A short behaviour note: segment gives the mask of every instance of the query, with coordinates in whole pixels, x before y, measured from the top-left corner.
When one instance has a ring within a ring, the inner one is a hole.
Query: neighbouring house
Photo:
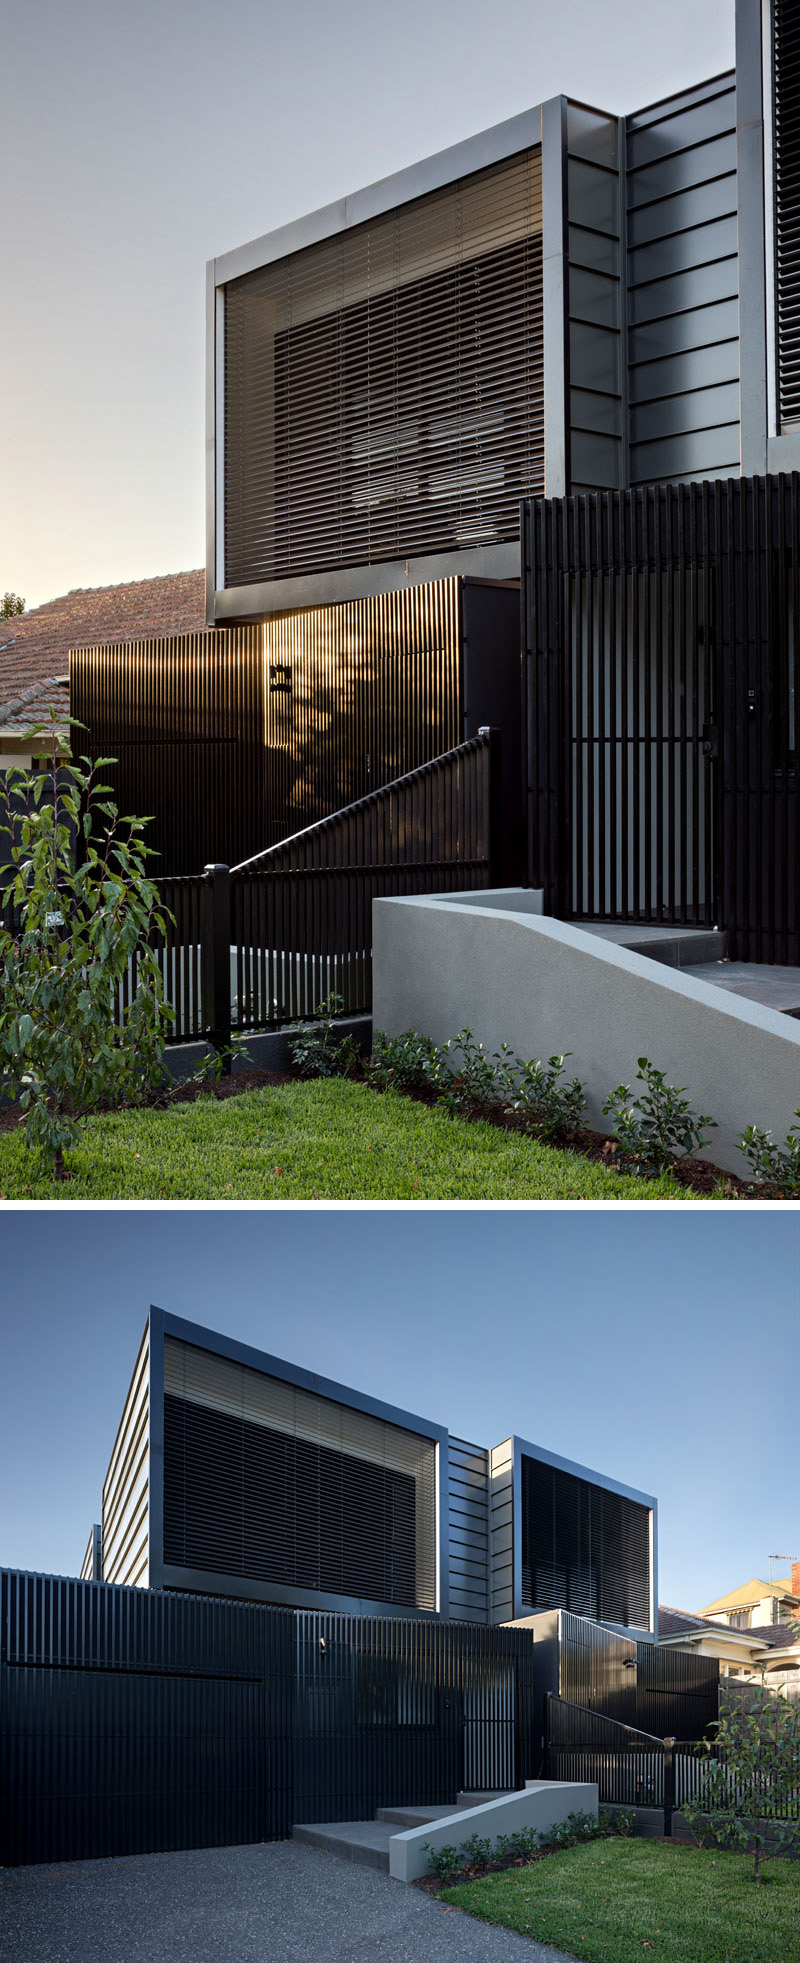
[[[766,1582],[755,1578],[706,1605],[700,1613],[709,1620],[735,1628],[746,1630],[765,1625],[797,1623],[800,1631],[800,1561],[792,1564],[791,1575]]]
[[[12,764],[29,767],[37,746],[30,741],[32,728],[49,724],[51,708],[56,710],[65,742],[69,731],[69,653],[74,647],[91,648],[132,643],[142,638],[201,631],[204,626],[204,575],[199,570],[93,589],[77,589],[0,623],[0,771]]]
[[[780,1621],[741,1625],[705,1614],[698,1615],[659,1605],[658,1618],[658,1641],[661,1648],[718,1659],[721,1678],[731,1684],[754,1685],[763,1681],[770,1689],[800,1697],[800,1624]]]

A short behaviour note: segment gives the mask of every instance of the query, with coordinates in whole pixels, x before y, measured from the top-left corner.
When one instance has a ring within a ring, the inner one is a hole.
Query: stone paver
[[[0,1871],[0,1956],[12,1963],[310,1963],[467,1963],[572,1963],[558,1952],[510,1932],[489,1927],[369,1868],[348,1864],[315,1849],[291,1842]]]

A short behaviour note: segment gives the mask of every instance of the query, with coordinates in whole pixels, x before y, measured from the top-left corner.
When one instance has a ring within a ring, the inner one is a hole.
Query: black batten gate
[[[528,880],[546,889],[546,903],[559,917],[717,925],[727,930],[729,953],[736,959],[800,963],[800,870],[797,845],[798,793],[800,478],[792,476],[651,487],[522,505],[524,670]]]

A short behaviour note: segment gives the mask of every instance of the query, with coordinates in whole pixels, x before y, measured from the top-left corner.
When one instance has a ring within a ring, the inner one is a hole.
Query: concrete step
[[[402,1831],[424,1825],[449,1816],[454,1810],[452,1805],[432,1806],[420,1808],[411,1807],[401,1808],[382,1807],[377,1810],[377,1821],[392,1825],[395,1831]]]
[[[469,1808],[482,1805],[498,1798],[504,1797],[510,1789],[488,1789],[473,1791],[462,1791],[457,1796],[457,1807],[462,1808]]]
[[[697,964],[724,961],[727,951],[727,935],[720,930],[656,923],[631,923],[610,921],[594,922],[573,922],[583,931],[664,964],[678,968],[693,967]]]
[[[381,1821],[371,1820],[352,1822],[328,1822],[294,1825],[291,1838],[300,1843],[314,1847],[351,1862],[389,1872],[389,1843],[397,1827]]]

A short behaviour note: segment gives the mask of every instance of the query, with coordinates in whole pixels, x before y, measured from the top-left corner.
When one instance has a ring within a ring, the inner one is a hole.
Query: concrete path
[[[0,1871],[0,1956],[12,1963],[313,1963],[572,1963],[560,1953],[507,1931],[491,1928],[369,1868],[349,1864],[320,1851],[290,1842]]]

